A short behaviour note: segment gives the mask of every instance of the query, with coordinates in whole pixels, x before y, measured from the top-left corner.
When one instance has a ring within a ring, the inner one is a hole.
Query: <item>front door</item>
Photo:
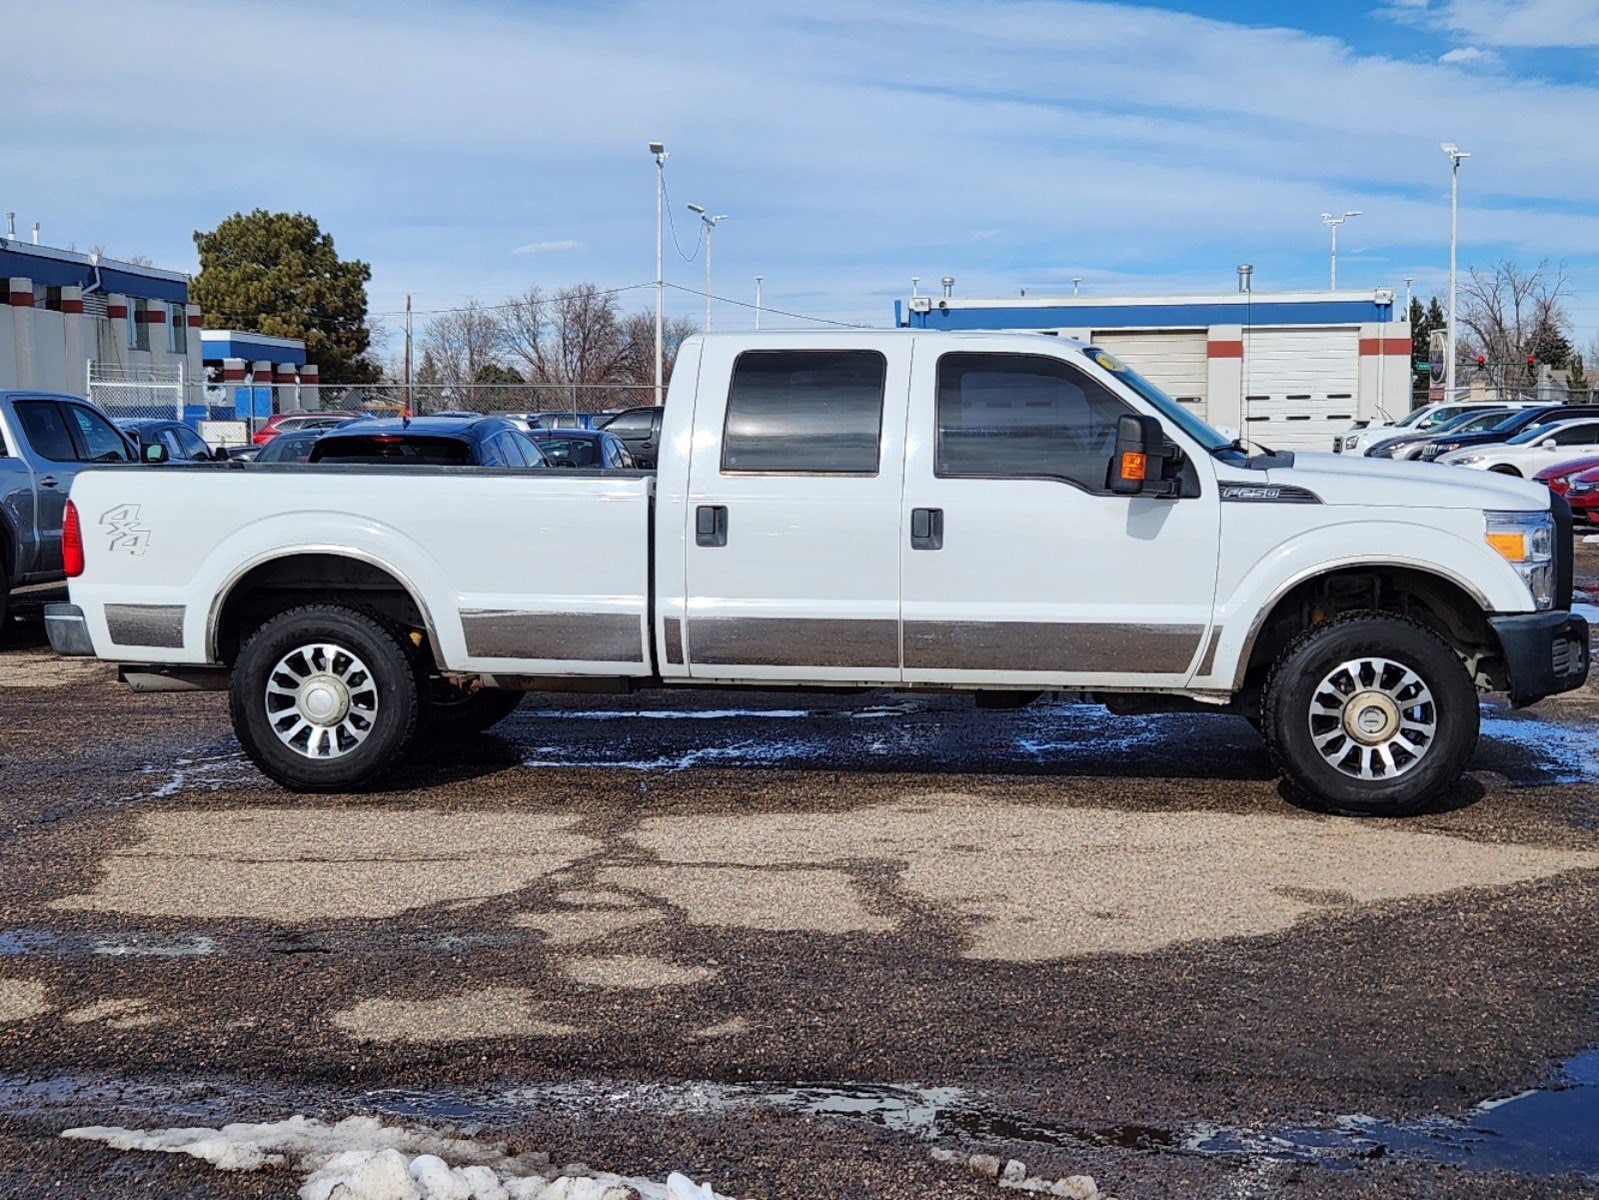
[[[1167,434],[1189,452],[1199,495],[1176,499],[1111,494],[1107,484],[1119,415],[1146,411],[1118,395],[1077,351],[1032,354],[943,350],[922,339],[914,368],[903,506],[909,533],[933,531],[937,536],[903,541],[904,672],[907,682],[942,682],[1038,689],[1181,685],[1193,672],[1209,639],[1219,544],[1219,504],[1209,459],[1167,423]]]
[[[811,338],[788,350],[774,337],[774,348],[739,352],[735,344],[711,339],[704,344],[699,379],[732,381],[728,391],[697,394],[686,520],[686,600],[682,649],[693,678],[737,681],[814,679],[835,682],[890,683],[899,680],[900,490],[911,339],[897,339],[885,348],[814,349]]]

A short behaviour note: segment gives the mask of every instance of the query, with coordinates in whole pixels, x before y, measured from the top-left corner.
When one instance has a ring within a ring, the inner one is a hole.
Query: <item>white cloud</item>
[[[1488,45],[1509,48],[1599,48],[1599,0],[1443,0],[1435,5],[1422,0],[1390,0],[1389,13],[1400,19],[1415,22]]]
[[[524,244],[511,249],[512,254],[522,255],[569,251],[579,251],[585,248],[581,242],[574,240],[564,240],[542,241]]]
[[[1441,55],[1438,60],[1441,63],[1459,66],[1480,67],[1491,67],[1499,65],[1501,60],[1497,53],[1472,46],[1453,49]]]

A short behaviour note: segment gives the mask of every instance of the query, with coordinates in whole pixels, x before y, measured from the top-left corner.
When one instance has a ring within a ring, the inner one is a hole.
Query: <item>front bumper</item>
[[[90,637],[84,613],[78,606],[65,603],[46,604],[44,615],[46,630],[51,647],[57,654],[65,656],[94,656],[95,652]]]
[[[1547,696],[1576,689],[1586,682],[1590,664],[1590,638],[1588,622],[1582,617],[1558,611],[1490,618],[1489,622],[1498,636],[1505,658],[1509,680],[1511,704],[1518,707],[1533,703]]]

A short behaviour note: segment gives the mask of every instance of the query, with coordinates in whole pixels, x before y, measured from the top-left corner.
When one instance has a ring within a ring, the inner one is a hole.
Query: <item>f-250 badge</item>
[[[140,506],[136,504],[124,504],[111,509],[102,515],[99,522],[102,528],[110,535],[109,550],[113,552],[121,551],[134,555],[142,555],[148,548],[151,531],[140,524]]]

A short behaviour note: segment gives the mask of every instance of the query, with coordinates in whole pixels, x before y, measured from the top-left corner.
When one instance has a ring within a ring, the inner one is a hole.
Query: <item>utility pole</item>
[[[1337,291],[1337,242],[1339,226],[1350,218],[1364,215],[1359,211],[1346,211],[1340,216],[1335,217],[1330,213],[1321,214],[1322,221],[1331,228],[1330,287],[1332,291]]]
[[[654,401],[656,406],[663,405],[664,343],[664,252],[663,228],[664,208],[664,166],[669,156],[661,142],[650,142],[649,147],[657,167],[656,261],[655,352]]]
[[[755,328],[758,332],[761,327],[762,291],[763,276],[757,275],[755,278],[756,287],[755,306]]]
[[[405,388],[405,411],[408,416],[414,411],[412,393],[412,348],[413,344],[412,327],[412,296],[407,292],[405,310],[405,359],[404,366]]]
[[[1445,377],[1445,401],[1453,399],[1456,379],[1457,250],[1458,244],[1458,173],[1461,160],[1471,156],[1453,143],[1443,143],[1440,148],[1451,159],[1451,200],[1449,298],[1447,320]]]

